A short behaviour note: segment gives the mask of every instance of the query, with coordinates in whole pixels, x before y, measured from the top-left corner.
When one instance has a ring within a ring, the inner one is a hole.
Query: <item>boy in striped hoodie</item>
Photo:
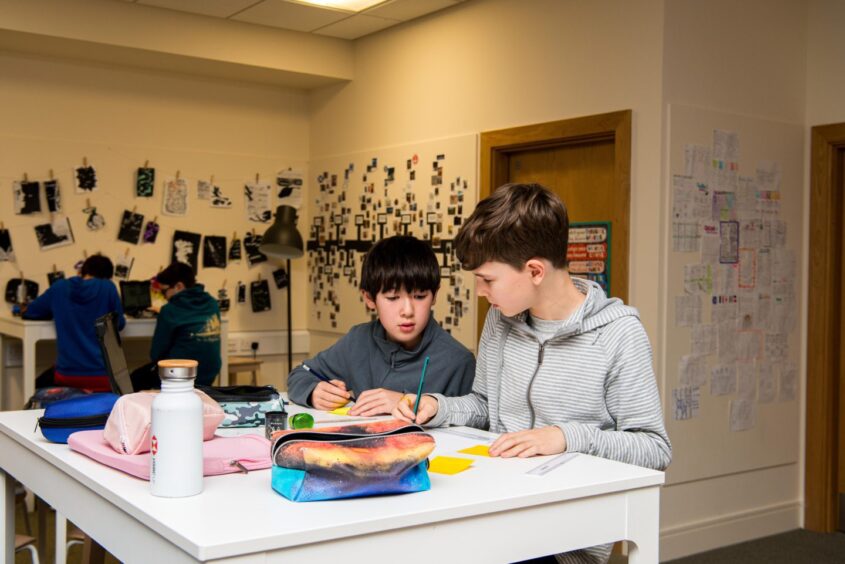
[[[650,343],[636,311],[617,298],[607,298],[598,283],[571,277],[567,271],[568,215],[562,200],[538,184],[508,184],[500,187],[489,197],[480,202],[455,239],[456,253],[464,268],[475,273],[478,294],[485,297],[491,304],[480,339],[473,392],[460,398],[426,393],[420,400],[416,418],[412,409],[413,401],[400,401],[393,416],[429,426],[467,425],[503,434],[490,446],[490,455],[504,458],[579,452],[661,470],[671,462],[671,445],[664,426],[661,403],[653,371]],[[611,544],[557,555],[557,562],[607,562]]]

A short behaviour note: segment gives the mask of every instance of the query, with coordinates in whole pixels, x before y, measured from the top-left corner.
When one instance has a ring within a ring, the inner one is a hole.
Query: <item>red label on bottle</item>
[[[151,441],[151,451],[152,455],[156,455],[158,448],[158,443],[157,438],[156,436],[152,436]]]

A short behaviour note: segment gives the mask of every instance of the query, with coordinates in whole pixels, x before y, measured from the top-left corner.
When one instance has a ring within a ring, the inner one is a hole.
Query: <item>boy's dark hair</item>
[[[98,254],[87,258],[84,262],[80,270],[80,276],[91,276],[100,279],[112,279],[114,272],[114,267],[112,261],[107,257]]]
[[[162,285],[173,286],[180,282],[187,288],[193,287],[196,283],[195,275],[191,266],[180,262],[173,262],[156,276],[156,281]]]
[[[489,196],[480,202],[461,228],[454,241],[456,255],[464,270],[473,270],[490,260],[505,263],[519,270],[524,268],[525,262],[533,258],[543,258],[548,260],[557,268],[566,267],[569,222],[566,207],[559,197],[539,184],[503,184]]]
[[[410,236],[393,236],[377,242],[369,251],[364,260],[361,278],[360,289],[366,292],[374,299],[378,292],[390,291],[404,289],[409,292],[430,290],[435,294],[440,286],[440,274],[439,263],[429,243]]]

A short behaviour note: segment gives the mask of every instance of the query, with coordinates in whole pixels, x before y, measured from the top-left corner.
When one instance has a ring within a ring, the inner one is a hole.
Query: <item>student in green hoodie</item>
[[[133,372],[132,379],[135,390],[161,387],[156,366],[157,361],[167,359],[193,359],[199,362],[196,385],[210,385],[221,370],[221,318],[217,300],[205,291],[203,285],[197,283],[192,268],[184,263],[174,262],[155,277],[155,281],[168,303],[161,308],[158,316],[150,353],[151,363]]]

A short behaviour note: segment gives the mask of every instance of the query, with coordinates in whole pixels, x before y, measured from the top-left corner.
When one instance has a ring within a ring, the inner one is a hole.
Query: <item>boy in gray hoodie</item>
[[[598,283],[571,277],[567,270],[568,215],[562,200],[538,184],[516,184],[500,186],[491,196],[480,202],[455,239],[455,248],[462,267],[475,273],[478,293],[491,303],[480,340],[473,392],[459,398],[430,393],[421,397],[416,418],[413,411],[414,394],[402,399],[394,412],[395,417],[431,426],[468,425],[503,434],[489,447],[490,456],[521,457],[580,452],[663,471],[671,461],[671,446],[664,425],[661,403],[654,375],[649,341],[636,311],[617,298],[607,298]],[[612,545],[603,545],[555,556],[559,562],[607,562]],[[555,557],[537,560],[555,562]]]
[[[395,236],[377,242],[368,253],[363,263],[360,289],[367,307],[377,313],[377,319],[354,327],[334,345],[294,369],[288,377],[288,393],[291,401],[323,410],[331,410],[344,405],[354,398],[355,404],[349,411],[350,415],[370,416],[391,413],[406,392],[416,393],[425,361],[429,358],[424,381],[424,391],[452,396],[470,393],[475,370],[475,360],[471,352],[440,327],[430,314],[440,285],[440,271],[436,256],[428,243],[409,236]]]

